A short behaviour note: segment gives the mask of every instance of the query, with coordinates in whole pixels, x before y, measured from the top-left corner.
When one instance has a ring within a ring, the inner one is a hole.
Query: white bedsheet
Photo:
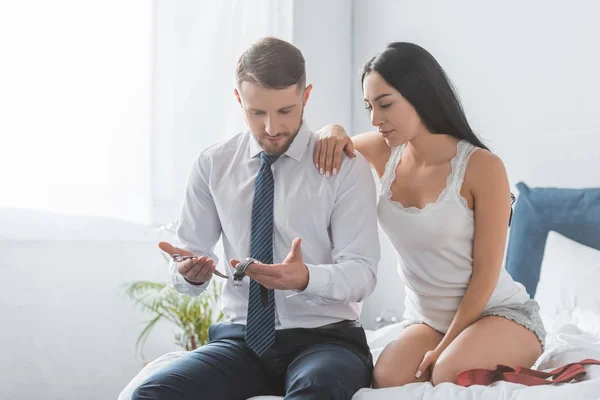
[[[529,387],[522,385],[504,382],[498,382],[490,386],[472,386],[467,388],[447,383],[433,387],[430,383],[417,383],[395,388],[381,389],[361,389],[352,400],[395,400],[400,399],[455,400],[488,399],[492,400],[583,399],[600,399],[600,366],[588,366],[586,376],[582,382],[556,385]],[[588,358],[600,359],[600,314],[575,308],[553,318],[545,317],[546,328],[548,332],[545,352],[536,363],[537,369],[550,370],[562,365]],[[378,356],[384,344],[397,333],[398,327],[391,326],[384,328],[388,331],[377,331],[369,333],[374,356]]]
[[[474,386],[466,388],[446,383],[434,387],[429,383],[417,383],[394,388],[382,389],[363,389],[356,393],[352,400],[410,400],[414,399],[447,400],[468,400],[475,399],[512,400],[579,399],[600,400],[600,366],[588,366],[586,376],[582,382],[557,385],[530,387],[500,381],[490,386]],[[550,370],[567,363],[579,361],[587,358],[600,359],[600,313],[573,308],[556,317],[544,317],[547,333],[546,350],[536,363],[537,369]],[[186,352],[174,352],[161,357],[143,369],[122,392],[118,400],[130,400],[132,392],[147,376],[178,358]],[[386,344],[396,337],[401,330],[400,324],[394,324],[375,331],[368,331],[367,336],[375,361]],[[280,399],[279,397],[259,396],[252,400]]]

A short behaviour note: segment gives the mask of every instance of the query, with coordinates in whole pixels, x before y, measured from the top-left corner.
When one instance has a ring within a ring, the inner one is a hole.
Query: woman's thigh
[[[422,361],[425,353],[435,348],[444,337],[441,333],[424,324],[416,324],[408,327],[394,340],[387,345],[379,357],[374,368],[373,386],[376,388],[399,386],[410,383],[426,381],[430,378],[429,374],[423,374],[418,380],[415,376],[418,367]]]
[[[456,382],[456,377],[458,373],[471,369],[478,368],[493,369],[500,363],[514,368],[518,366],[531,367],[541,354],[541,345],[535,333],[515,322],[501,316],[488,316],[480,319],[464,330],[444,351],[440,356],[433,369],[432,384],[437,384],[445,382]]]

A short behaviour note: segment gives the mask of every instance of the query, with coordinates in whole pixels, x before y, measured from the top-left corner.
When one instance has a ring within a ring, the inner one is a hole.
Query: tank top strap
[[[400,160],[401,154],[405,144],[401,145],[393,148],[392,149],[390,156],[386,164],[383,176],[381,182],[381,193],[385,194],[389,192],[391,184],[394,181],[396,173],[396,168]]]
[[[451,164],[452,169],[449,186],[452,191],[453,192],[460,196],[460,192],[463,185],[465,175],[467,168],[468,162],[472,154],[479,149],[466,140],[463,140],[458,144],[457,153]]]

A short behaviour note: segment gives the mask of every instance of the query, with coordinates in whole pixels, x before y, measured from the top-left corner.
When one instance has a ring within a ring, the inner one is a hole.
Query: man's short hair
[[[287,42],[273,37],[266,37],[252,44],[239,58],[236,69],[236,75],[238,87],[245,81],[257,84],[263,87],[271,89],[283,89],[297,84],[299,90],[304,89],[306,78],[305,61],[303,56],[299,49]]]

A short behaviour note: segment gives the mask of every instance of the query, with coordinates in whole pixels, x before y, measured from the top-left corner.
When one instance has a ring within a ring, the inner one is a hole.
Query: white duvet
[[[586,366],[587,374],[582,382],[555,385],[531,387],[504,382],[498,382],[490,386],[472,386],[467,388],[447,383],[433,387],[430,383],[417,383],[394,388],[382,389],[363,389],[356,393],[352,400],[408,400],[415,399],[466,400],[475,399],[512,400],[579,399],[600,400],[600,366]],[[567,363],[579,361],[587,358],[600,359],[600,314],[578,308],[573,308],[553,318],[545,317],[544,321],[547,331],[546,350],[536,363],[537,369],[550,370]],[[129,384],[119,396],[119,400],[130,400],[133,391],[147,376],[178,358],[186,352],[177,352],[167,354],[145,367]],[[397,323],[376,331],[368,331],[367,336],[375,361],[386,344],[397,336],[401,328]],[[278,398],[270,396],[253,397],[253,400]]]

